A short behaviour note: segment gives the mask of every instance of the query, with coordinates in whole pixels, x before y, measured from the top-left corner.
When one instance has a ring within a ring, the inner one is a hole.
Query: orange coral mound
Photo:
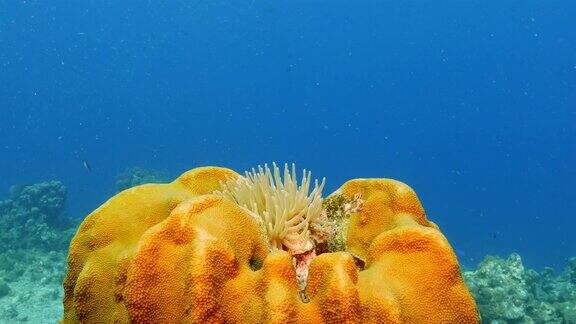
[[[303,302],[300,297],[292,257],[285,251],[268,252],[256,222],[245,210],[222,197],[209,194],[218,188],[218,181],[228,176],[237,176],[232,170],[219,168],[199,168],[188,172],[170,184],[140,186],[121,193],[104,204],[85,219],[72,242],[69,257],[69,271],[65,280],[64,323],[88,322],[183,323],[260,323],[319,322],[342,323],[346,322],[433,323],[478,323],[476,306],[462,279],[456,258],[447,241],[435,225],[427,220],[416,195],[408,186],[393,180],[381,179],[348,181],[337,193],[350,197],[360,193],[365,201],[364,208],[351,216],[348,231],[348,252],[324,253],[315,258],[310,266],[306,290],[309,302]],[[358,269],[352,254],[365,261],[364,269]]]

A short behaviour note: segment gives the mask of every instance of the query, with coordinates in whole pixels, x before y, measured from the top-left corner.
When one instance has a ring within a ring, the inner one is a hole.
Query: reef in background
[[[118,192],[125,190],[138,185],[149,183],[159,183],[168,182],[169,177],[167,176],[166,172],[138,167],[131,167],[126,169],[120,173],[116,177],[116,188]]]
[[[56,322],[64,311],[60,301],[63,295],[62,283],[66,268],[66,250],[75,231],[78,221],[71,220],[65,213],[66,189],[60,181],[50,181],[24,186],[12,186],[8,199],[0,201],[0,323],[29,322]]]
[[[504,323],[576,323],[576,257],[571,258],[567,266],[557,277],[552,268],[546,268],[540,272],[524,268],[520,255],[513,253],[506,259],[493,256],[487,256],[474,271],[464,271],[465,280],[476,300],[482,318],[482,322],[495,324]]]
[[[60,181],[49,181],[25,186],[12,186],[9,198],[0,202],[0,251],[7,251],[21,249],[35,249],[48,251],[66,249],[73,234],[75,226],[74,221],[67,217],[64,211],[64,205],[66,198],[66,189]]]

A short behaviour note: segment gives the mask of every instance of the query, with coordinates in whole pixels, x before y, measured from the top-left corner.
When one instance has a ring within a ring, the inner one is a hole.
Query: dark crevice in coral
[[[259,257],[256,256],[252,256],[249,260],[249,266],[252,271],[257,271],[261,269],[263,265],[263,260]]]
[[[307,295],[305,291],[300,291],[299,294],[299,296],[302,302],[304,303],[308,303],[310,302],[310,298]]]
[[[351,254],[354,260],[356,266],[358,270],[358,271],[362,271],[365,269],[366,261],[357,256],[353,254]]]

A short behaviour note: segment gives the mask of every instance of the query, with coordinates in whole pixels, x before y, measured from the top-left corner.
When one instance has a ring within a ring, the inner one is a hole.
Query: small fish
[[[82,160],[84,168],[88,171],[92,171],[92,169],[90,165],[87,160],[83,160],[83,162]]]

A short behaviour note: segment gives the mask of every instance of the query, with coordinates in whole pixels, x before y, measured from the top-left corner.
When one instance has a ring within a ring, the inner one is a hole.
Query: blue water
[[[6,196],[10,185],[53,179],[62,180],[69,189],[68,212],[75,217],[83,217],[115,192],[115,176],[130,165],[168,171],[173,176],[198,165],[222,165],[241,171],[263,162],[295,162],[328,179],[328,193],[348,179],[360,177],[389,177],[404,181],[416,190],[431,219],[440,225],[465,265],[473,265],[487,254],[520,253],[529,267],[562,266],[567,258],[576,254],[576,171],[576,1],[534,1],[195,1],[157,2],[131,1],[2,1],[0,12],[0,196]],[[93,171],[84,169],[83,160],[89,161]]]

